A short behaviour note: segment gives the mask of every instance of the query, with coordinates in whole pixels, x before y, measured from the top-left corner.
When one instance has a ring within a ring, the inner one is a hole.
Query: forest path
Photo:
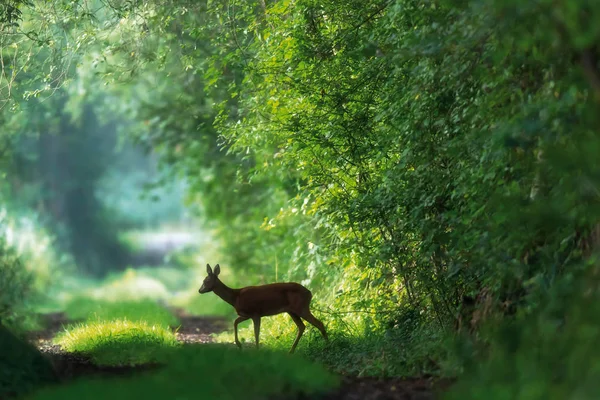
[[[397,378],[347,377],[342,377],[342,385],[335,391],[312,397],[301,394],[296,397],[276,397],[269,400],[433,400],[439,398],[435,393],[441,393],[451,385],[450,380],[431,377]],[[69,324],[79,322],[67,319],[63,313],[44,314],[43,319],[46,329],[31,333],[29,339],[34,344],[51,360],[58,375],[63,382],[83,376],[106,377],[129,376],[142,372],[160,368],[160,365],[117,366],[98,366],[86,357],[65,352],[58,346],[52,344],[52,338]],[[224,331],[232,326],[231,322],[220,317],[194,316],[175,310],[181,322],[181,326],[176,331],[177,339],[185,344],[212,343],[211,334]]]

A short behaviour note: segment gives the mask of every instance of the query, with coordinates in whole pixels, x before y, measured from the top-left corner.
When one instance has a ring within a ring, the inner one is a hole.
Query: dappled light
[[[600,80],[600,4],[579,0],[537,1],[295,0],[1,0],[0,9],[0,399],[262,399],[266,400],[549,399],[596,399],[600,390]]]

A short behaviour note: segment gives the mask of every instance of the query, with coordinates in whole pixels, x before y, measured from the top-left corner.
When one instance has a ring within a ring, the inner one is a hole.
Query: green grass
[[[18,336],[4,326],[0,324],[0,399],[5,399],[14,396],[20,396],[33,390],[43,385],[56,382],[57,380],[52,366],[48,359],[40,354],[34,346]]]
[[[151,300],[129,301],[118,302],[98,300],[90,298],[81,297],[73,299],[68,303],[65,312],[70,319],[84,319],[84,323],[68,327],[66,331],[60,334],[55,338],[54,342],[62,347],[65,351],[83,353],[91,357],[96,364],[103,365],[127,365],[140,364],[156,361],[157,353],[163,349],[179,345],[170,327],[179,326],[179,320],[163,307]]]
[[[116,301],[96,300],[91,298],[81,297],[76,297],[67,303],[65,312],[70,319],[77,320],[82,319],[88,321],[109,321],[117,319],[125,319],[133,322],[138,321],[144,321],[150,324],[154,324],[166,327],[174,327],[178,326],[180,322],[171,312],[154,301],[150,300],[128,301]]]
[[[328,328],[329,342],[325,342],[316,328],[305,322],[307,328],[295,352],[324,365],[330,370],[344,375],[380,377],[411,376],[426,374],[436,375],[455,374],[455,367],[452,359],[448,355],[446,339],[439,330],[433,329],[428,325],[391,329],[386,331],[380,330],[359,329],[351,330],[331,320],[322,319]],[[282,351],[289,351],[297,333],[297,327],[286,313],[261,319],[260,348]],[[255,344],[252,321],[245,321],[239,325],[238,334],[244,348],[254,348]],[[230,330],[213,336],[216,342],[225,343],[234,343],[234,333]]]
[[[157,361],[157,354],[162,350],[179,345],[174,334],[166,327],[156,324],[152,324],[145,321],[129,321],[125,319],[89,322],[71,327],[56,337],[54,343],[60,345],[65,351],[87,354],[97,365],[133,365]]]
[[[279,395],[289,395],[301,392],[312,394],[329,390],[339,385],[338,378],[320,366],[300,357],[272,351],[242,351],[224,346],[212,345],[199,345],[167,350],[162,353],[161,360],[165,367],[156,372],[142,374],[125,379],[98,380],[84,379],[65,386],[43,389],[29,398],[33,400],[61,400],[69,398],[101,399],[122,400],[136,398],[150,399],[211,400],[256,399]]]

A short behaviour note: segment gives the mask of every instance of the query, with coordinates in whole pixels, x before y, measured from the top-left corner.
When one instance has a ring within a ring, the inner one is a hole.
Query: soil
[[[221,317],[201,317],[189,315],[182,311],[175,309],[175,313],[181,321],[181,326],[175,329],[176,336],[178,340],[187,344],[204,343],[210,343],[212,340],[210,336],[211,334],[225,331],[232,326],[232,322],[225,320]]]
[[[432,400],[438,398],[437,394],[448,388],[452,382],[446,379],[437,379],[433,377],[398,378],[387,378],[343,377],[342,385],[334,391],[315,396],[308,396],[304,394],[288,395],[271,400]],[[43,315],[44,330],[30,333],[29,339],[50,359],[61,382],[84,376],[104,377],[127,376],[160,368],[160,365],[126,366],[96,366],[86,355],[63,352],[58,346],[52,344],[52,338],[67,325],[77,321],[68,320],[64,314],[60,313]],[[218,317],[200,317],[188,315],[179,310],[175,310],[181,322],[181,326],[174,329],[178,340],[187,344],[208,343],[212,341],[210,334],[223,331],[230,327],[231,322]]]

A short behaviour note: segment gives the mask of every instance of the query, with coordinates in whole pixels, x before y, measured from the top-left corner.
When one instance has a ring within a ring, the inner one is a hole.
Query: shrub
[[[21,261],[13,248],[9,247],[3,237],[0,236],[0,323],[11,325],[15,324],[19,319],[19,314],[24,306],[24,301],[32,290],[33,277],[32,273],[24,269]]]

